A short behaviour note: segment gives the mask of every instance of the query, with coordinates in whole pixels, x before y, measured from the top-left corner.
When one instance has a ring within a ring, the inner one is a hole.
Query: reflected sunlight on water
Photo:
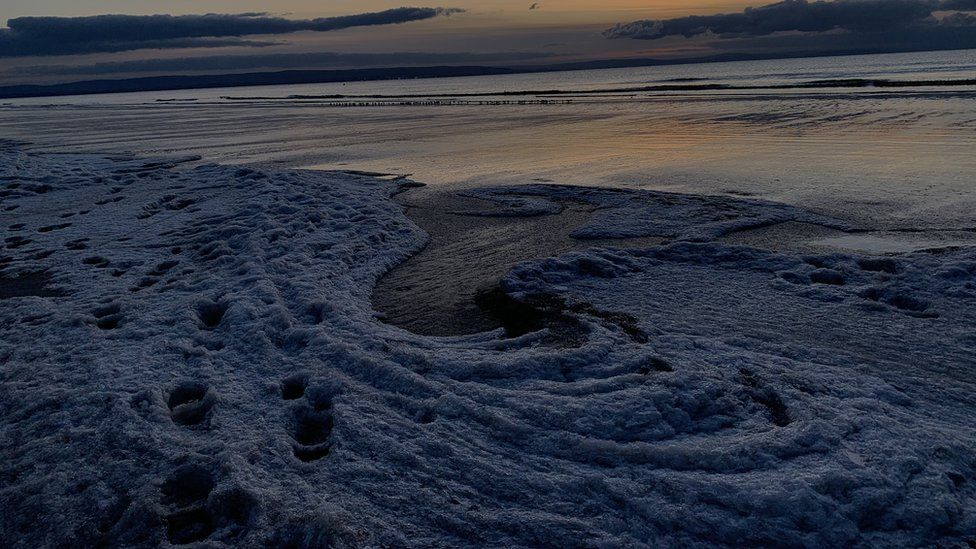
[[[316,94],[440,94],[552,89],[603,89],[694,76],[710,81],[765,84],[852,76],[894,79],[973,78],[976,74],[976,52],[966,51],[697,65],[528,75],[169,92],[13,101],[0,108],[0,134],[57,148],[109,151],[126,150],[143,154],[195,153],[218,162],[270,162],[285,166],[409,173],[418,181],[438,185],[479,185],[550,181],[559,183],[640,187],[699,193],[730,193],[778,200],[845,217],[894,226],[906,219],[934,227],[960,227],[974,224],[976,160],[976,86],[754,91],[689,91],[669,93],[610,93],[569,98],[568,104],[410,104],[338,108],[335,99],[295,99]],[[539,94],[527,93],[515,99],[538,99]],[[156,99],[184,99],[189,101],[160,102]],[[225,100],[226,96],[261,98]]]

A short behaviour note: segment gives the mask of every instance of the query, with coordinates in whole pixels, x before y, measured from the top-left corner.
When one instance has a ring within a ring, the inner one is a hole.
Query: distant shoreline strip
[[[9,99],[79,95],[108,94],[307,84],[333,84],[355,82],[477,76],[495,76],[547,72],[476,66],[440,66],[436,67],[410,67],[375,69],[357,69],[333,71],[284,71],[269,73],[164,76],[114,80],[97,80],[59,84],[0,86],[0,99]],[[916,87],[955,87],[976,86],[976,79],[932,80],[845,79],[817,80],[798,83],[770,84],[735,84],[713,83],[690,78],[668,80],[666,84],[633,87],[584,90],[529,90],[448,94],[354,95],[291,96],[287,99],[403,99],[525,96],[593,95],[598,94],[688,92],[705,91],[746,91],[841,88],[865,88],[902,89]],[[269,97],[253,99],[283,99]],[[239,98],[226,96],[229,101]]]
[[[263,96],[221,96],[221,99],[230,101],[319,100],[335,100],[358,101],[389,100],[440,99],[531,96],[582,96],[663,92],[716,91],[753,91],[788,90],[872,88],[893,89],[940,87],[957,87],[976,86],[976,79],[940,80],[897,80],[875,79],[836,79],[810,81],[792,84],[758,84],[754,85],[710,84],[685,84],[593,89],[589,90],[562,90],[558,89],[536,90],[519,90],[492,92],[446,93],[422,94],[353,94],[291,95],[283,97]]]

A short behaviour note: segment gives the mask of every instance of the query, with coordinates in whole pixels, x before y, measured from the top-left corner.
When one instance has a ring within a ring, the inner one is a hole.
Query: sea
[[[405,175],[438,189],[459,189],[479,186],[544,183],[650,189],[697,194],[725,194],[785,202],[896,234],[939,233],[943,241],[974,232],[976,218],[976,50],[807,58],[487,76],[174,91],[9,100],[0,102],[0,137],[27,142],[42,151],[130,152],[142,155],[200,155],[205,161]]]

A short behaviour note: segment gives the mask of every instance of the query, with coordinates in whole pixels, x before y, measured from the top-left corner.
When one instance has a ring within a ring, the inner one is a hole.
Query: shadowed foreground
[[[377,320],[369,301],[376,280],[422,248],[427,238],[391,198],[400,183],[361,176],[200,165],[192,158],[162,160],[100,155],[32,155],[8,145],[0,149],[0,226],[4,227],[0,319],[0,533],[5,546],[207,544],[218,547],[631,545],[636,546],[797,545],[892,546],[971,543],[976,533],[976,429],[972,369],[976,361],[976,255],[968,248],[877,258],[839,254],[799,255],[726,245],[715,240],[733,230],[791,221],[852,230],[841,222],[771,202],[559,188],[480,189],[472,194],[518,217],[557,211],[565,201],[600,206],[570,234],[576,239],[666,238],[671,244],[643,249],[577,251],[521,264],[503,277],[496,303],[530,312],[540,328],[509,339],[500,331],[444,339],[417,335]]]

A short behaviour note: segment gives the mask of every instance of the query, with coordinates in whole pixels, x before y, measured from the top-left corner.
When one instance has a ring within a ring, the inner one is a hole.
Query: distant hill
[[[0,87],[0,98],[48,97],[57,96],[214,88],[360,81],[510,74],[518,71],[506,68],[471,66],[441,66],[437,67],[375,68],[340,70],[295,70],[212,75],[182,75],[145,77],[125,79],[102,79],[50,85],[17,85]]]
[[[679,59],[632,58],[588,61],[539,66],[504,67],[480,66],[453,66],[399,67],[329,70],[294,70],[206,75],[180,75],[114,79],[100,79],[48,85],[24,85],[0,86],[0,99],[154,91],[275,85],[306,84],[385,80],[476,76],[636,67],[796,58],[823,57],[823,52],[782,52],[773,54],[730,53],[704,57]],[[832,53],[828,56],[844,56],[894,52],[853,50]]]

